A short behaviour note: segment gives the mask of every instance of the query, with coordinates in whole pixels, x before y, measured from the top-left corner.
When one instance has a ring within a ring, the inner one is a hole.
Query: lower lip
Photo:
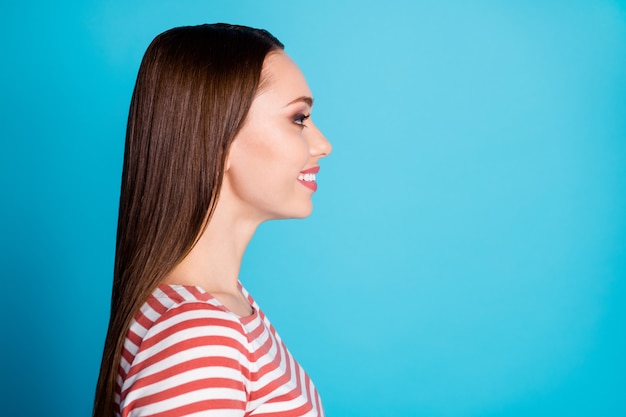
[[[314,181],[310,181],[298,180],[301,184],[313,191],[316,191],[317,189],[317,183]]]

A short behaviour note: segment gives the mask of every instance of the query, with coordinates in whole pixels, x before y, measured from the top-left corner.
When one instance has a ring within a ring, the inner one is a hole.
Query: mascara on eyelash
[[[303,125],[306,120],[310,118],[311,114],[306,115],[302,114],[299,114],[294,117],[294,122],[298,124]]]

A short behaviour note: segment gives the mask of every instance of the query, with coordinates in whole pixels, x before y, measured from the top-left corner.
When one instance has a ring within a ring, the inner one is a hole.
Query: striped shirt
[[[247,317],[240,317],[231,312],[215,298],[199,287],[163,284],[158,287],[135,316],[126,337],[118,377],[118,391],[116,397],[118,416],[126,417],[147,416],[169,417],[190,416],[248,416],[267,417],[324,416],[319,394],[308,376],[293,358],[271,324],[245,289],[240,284],[240,289],[253,307],[253,314]]]

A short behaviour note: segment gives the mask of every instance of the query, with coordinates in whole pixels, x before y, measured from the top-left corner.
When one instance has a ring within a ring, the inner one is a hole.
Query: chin
[[[275,216],[272,216],[272,219],[278,220],[279,219],[303,219],[310,216],[313,210],[313,205],[309,201],[309,205],[298,207],[294,207],[293,210],[286,210],[276,214]]]
[[[309,217],[312,213],[312,208],[305,213],[299,214],[301,215],[294,216],[294,218],[301,219],[303,219]]]
[[[313,206],[312,202],[309,201],[306,207],[303,207],[298,215],[294,216],[294,218],[304,218],[308,217],[312,214],[313,210]]]

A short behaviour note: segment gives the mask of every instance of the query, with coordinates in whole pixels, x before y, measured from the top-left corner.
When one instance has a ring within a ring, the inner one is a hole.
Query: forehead
[[[283,51],[277,51],[269,54],[265,59],[263,66],[261,78],[262,84],[258,95],[268,95],[287,100],[285,104],[294,98],[305,96],[311,96],[310,89],[302,72],[295,62]]]

